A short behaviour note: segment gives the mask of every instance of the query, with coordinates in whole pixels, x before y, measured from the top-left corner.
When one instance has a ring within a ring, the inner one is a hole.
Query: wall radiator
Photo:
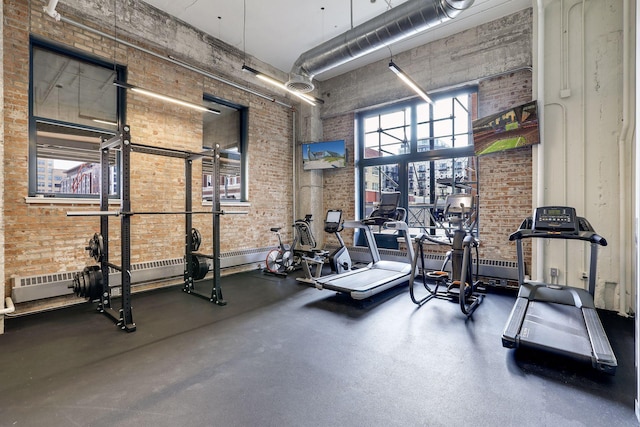
[[[12,298],[15,303],[20,303],[66,295],[73,294],[73,290],[69,288],[73,281],[73,276],[80,271],[62,272],[32,276],[16,277],[12,278]],[[131,264],[132,286],[174,279],[182,279],[184,271],[184,262],[182,258],[175,258]],[[479,270],[480,276],[493,279],[491,285],[502,286],[507,286],[509,281],[518,281],[517,262],[481,259]],[[220,258],[221,268],[227,268],[253,264],[257,266],[264,266],[266,255],[272,248],[268,247],[233,251],[222,253]],[[348,247],[351,258],[356,263],[367,263],[371,261],[368,248],[364,247]],[[402,262],[406,262],[406,252],[398,250],[380,248],[379,251],[382,259]],[[426,254],[425,261],[429,270],[440,270],[444,258],[444,254]],[[121,282],[120,272],[110,269],[110,285],[119,286]],[[325,250],[332,251],[338,248],[334,245],[326,245]]]
[[[73,294],[73,290],[67,287],[72,284],[74,275],[82,270],[62,272],[32,276],[16,277],[12,278],[12,298],[15,303],[19,303],[66,295]],[[168,259],[137,263],[131,265],[132,286],[173,279],[182,279],[184,272],[184,262],[183,258]],[[221,268],[235,267],[249,264],[264,265],[267,253],[273,248],[257,248],[222,253],[220,259]],[[119,271],[110,268],[109,277],[110,286],[119,286],[121,282],[121,275]],[[207,260],[209,264],[211,270],[211,260]],[[116,289],[113,295],[117,295]]]

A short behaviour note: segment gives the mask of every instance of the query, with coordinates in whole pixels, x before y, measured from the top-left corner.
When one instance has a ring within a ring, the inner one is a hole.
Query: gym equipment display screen
[[[326,169],[341,168],[346,166],[346,149],[344,140],[337,140],[335,141],[330,141],[310,143],[306,143],[302,144],[302,148],[303,170],[309,170]]]
[[[575,209],[571,207],[555,206],[549,206],[536,208],[533,219],[534,219],[532,230],[537,231],[563,232],[578,233],[579,227],[576,218],[576,213]]]
[[[479,156],[511,149],[520,148],[540,143],[537,107],[537,101],[532,101],[527,103],[493,115],[473,121],[473,137],[475,154]]]
[[[326,221],[324,222],[331,223],[340,223],[341,219],[342,211],[338,210],[330,210],[327,212]]]

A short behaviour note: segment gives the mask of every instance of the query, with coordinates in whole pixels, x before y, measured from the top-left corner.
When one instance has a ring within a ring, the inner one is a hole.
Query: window
[[[357,173],[359,178],[358,209],[361,217],[365,217],[371,213],[379,200],[381,191],[400,191],[402,195],[401,204],[407,211],[407,222],[413,232],[436,232],[434,220],[441,220],[446,196],[453,193],[468,193],[477,195],[477,171],[472,142],[471,128],[477,96],[474,89],[468,89],[438,97],[433,105],[414,100],[357,115],[358,145]]]
[[[212,149],[217,143],[220,148],[220,180],[219,185],[221,201],[247,201],[246,182],[245,147],[246,143],[247,109],[220,99],[209,96],[204,96],[204,105],[222,112],[218,115],[207,113],[203,113],[203,149]],[[202,187],[203,200],[213,201],[213,160],[204,158],[203,163],[203,171]]]
[[[114,80],[123,78],[125,68],[32,38],[30,57],[30,134],[29,157],[29,196],[37,195],[73,197],[97,197],[100,192],[100,143],[102,138],[110,138],[115,135],[119,123],[124,123],[123,91],[112,84]],[[118,161],[114,152],[110,160],[111,176],[117,178]],[[119,183],[113,178],[110,184],[109,194],[115,196],[119,195]]]

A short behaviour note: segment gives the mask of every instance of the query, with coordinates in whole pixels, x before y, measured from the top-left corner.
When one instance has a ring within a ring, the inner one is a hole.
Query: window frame
[[[430,149],[425,151],[418,151],[418,134],[417,107],[426,104],[421,98],[412,98],[412,99],[399,102],[382,107],[356,113],[356,136],[357,140],[356,149],[356,214],[358,218],[365,218],[367,212],[365,170],[370,167],[380,167],[397,165],[398,171],[397,183],[401,196],[399,206],[404,207],[409,213],[409,167],[410,163],[430,162],[430,180],[435,182],[434,167],[436,161],[443,160],[450,160],[460,158],[475,158],[475,154],[472,136],[472,121],[475,107],[470,105],[468,129],[469,144],[465,146],[435,149],[433,142],[435,138],[433,130],[434,117],[432,108],[430,108],[430,130],[429,134],[431,139]],[[409,127],[407,133],[409,151],[405,153],[380,157],[365,158],[365,120],[375,116],[379,116],[408,107],[410,111]],[[477,105],[477,86],[468,86],[451,91],[443,92],[431,97],[434,101],[467,95],[475,98]],[[436,187],[432,181],[430,188],[430,197],[433,198]],[[475,191],[479,192],[479,183],[476,178]],[[378,188],[378,194],[386,189]],[[437,200],[433,200],[434,208]]]
[[[220,198],[220,204],[229,204],[248,201],[248,139],[248,121],[249,111],[248,107],[238,104],[232,102],[210,94],[205,93],[202,98],[206,102],[213,102],[235,110],[239,113],[240,122],[239,127],[239,143],[240,165],[240,199]],[[203,137],[203,149],[210,149],[214,147],[206,147],[204,144],[204,134]],[[205,174],[203,167],[203,178]],[[203,198],[203,202],[208,201]]]
[[[126,81],[126,67],[86,53],[86,52],[70,48],[32,35],[29,41],[29,95],[28,110],[29,115],[28,134],[28,197],[66,198],[96,200],[100,198],[100,194],[84,194],[45,192],[38,191],[38,151],[37,124],[42,123],[84,131],[102,134],[109,137],[117,135],[117,130],[109,129],[44,117],[34,115],[35,102],[34,73],[34,50],[39,49],[57,55],[70,58],[76,61],[87,63],[94,66],[106,68],[115,71],[116,79],[122,81]],[[116,110],[117,128],[121,128],[123,123],[126,123],[126,90],[116,86]],[[109,199],[120,199],[121,182],[118,182],[114,194],[110,194]],[[120,159],[117,155],[115,161],[116,176],[120,176]],[[99,157],[99,145],[97,148]]]

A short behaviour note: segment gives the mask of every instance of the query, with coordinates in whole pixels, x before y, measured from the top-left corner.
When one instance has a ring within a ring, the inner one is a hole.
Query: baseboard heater
[[[73,281],[74,275],[80,271],[70,271],[32,276],[16,277],[12,278],[12,298],[15,303],[20,303],[67,295],[73,294],[73,290],[69,288]],[[184,260],[180,258],[168,259],[137,263],[131,265],[132,287],[159,281],[182,278],[184,273]],[[220,257],[220,264],[222,269],[250,264],[264,264],[267,254],[271,248],[257,248],[233,251],[222,253]],[[121,283],[121,273],[110,268],[109,279],[110,285],[118,287]]]
[[[12,298],[15,303],[20,303],[73,294],[69,286],[73,281],[73,277],[79,271],[72,271],[32,276],[16,277],[12,278]],[[132,287],[136,286],[169,279],[181,279],[183,275],[184,263],[182,258],[173,258],[132,264]],[[251,264],[264,265],[267,253],[273,248],[267,247],[225,252],[221,254],[220,261],[222,269]],[[517,281],[517,262],[480,259],[480,276],[507,281]],[[368,248],[359,246],[347,248],[354,263],[367,263],[371,261]],[[399,250],[379,248],[381,259],[405,262],[407,253]],[[427,268],[431,270],[439,270],[444,259],[444,255],[438,254],[427,254],[425,259]],[[110,284],[114,286],[120,286],[121,275],[118,271],[110,270]],[[325,250],[332,251],[336,249],[336,245],[326,245]]]

